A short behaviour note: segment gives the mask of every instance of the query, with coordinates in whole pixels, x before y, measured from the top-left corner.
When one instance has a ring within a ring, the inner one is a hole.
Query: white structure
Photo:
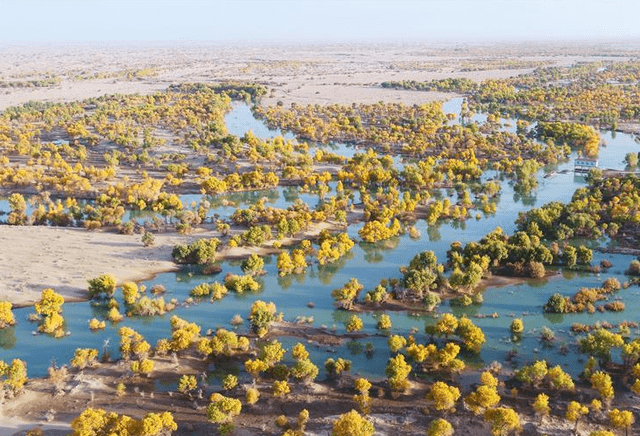
[[[598,167],[598,160],[595,158],[583,157],[579,157],[575,159],[574,166],[574,171],[578,173],[586,173],[590,170]]]

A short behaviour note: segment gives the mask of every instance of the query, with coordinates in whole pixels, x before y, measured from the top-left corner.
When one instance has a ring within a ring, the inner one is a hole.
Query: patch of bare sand
[[[29,431],[38,428],[42,430],[47,436],[68,435],[71,430],[70,424],[66,423],[50,422],[44,422],[43,420],[35,421],[29,421],[19,418],[12,418],[2,417],[2,421],[0,424],[0,436],[20,436],[24,435]]]
[[[58,228],[38,226],[0,226],[0,275],[0,300],[7,300],[17,305],[29,305],[38,300],[43,289],[52,288],[64,296],[68,300],[86,299],[87,280],[106,273],[115,275],[119,283],[130,280],[137,281],[149,278],[158,273],[177,268],[170,257],[173,245],[184,239],[175,234],[171,235],[156,234],[156,245],[152,247],[144,247],[140,240],[140,235],[125,235],[103,232],[95,232],[74,228]]]
[[[119,283],[146,280],[160,273],[176,270],[180,267],[173,262],[171,253],[175,245],[189,243],[198,238],[220,237],[220,233],[200,228],[194,235],[184,236],[174,233],[156,233],[154,247],[144,247],[138,235],[125,235],[101,231],[89,231],[84,229],[37,226],[0,226],[0,276],[0,301],[9,301],[18,306],[30,305],[39,300],[43,289],[51,288],[65,297],[67,301],[87,300],[87,281],[102,274],[113,274]],[[252,252],[263,256],[281,251],[267,245],[262,247],[247,247],[225,248],[218,254],[218,259],[239,259],[248,257]],[[297,238],[287,238],[280,241],[285,246],[297,243],[302,239],[315,237],[324,229],[337,229],[339,225],[324,222],[313,224]]]

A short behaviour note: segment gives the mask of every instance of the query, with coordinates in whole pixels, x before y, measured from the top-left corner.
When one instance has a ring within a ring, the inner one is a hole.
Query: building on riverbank
[[[598,159],[594,158],[584,157],[577,157],[574,162],[574,172],[579,173],[588,173],[592,169],[598,167]]]

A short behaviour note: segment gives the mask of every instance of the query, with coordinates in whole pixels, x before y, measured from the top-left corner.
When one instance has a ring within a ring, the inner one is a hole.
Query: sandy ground
[[[43,289],[51,288],[65,297],[67,301],[87,299],[87,281],[102,274],[113,274],[119,283],[146,280],[157,274],[178,269],[171,256],[172,249],[177,244],[189,243],[198,238],[209,237],[220,237],[219,233],[200,229],[192,235],[185,236],[174,233],[155,233],[155,244],[151,247],[143,247],[140,234],[126,235],[105,231],[88,231],[84,229],[37,226],[0,226],[0,247],[7,247],[0,252],[0,301],[9,301],[18,306],[30,305],[39,300]],[[264,255],[280,251],[267,247],[239,247],[223,249],[218,255],[219,259],[245,258],[252,252]],[[298,239],[286,238],[281,241],[285,246],[294,243],[301,238],[317,236],[322,229],[331,229],[332,225],[328,223],[317,223],[301,234]]]
[[[204,410],[207,401],[173,392],[157,391],[155,379],[174,383],[181,374],[199,373],[207,368],[207,363],[184,355],[177,363],[168,358],[153,358],[156,366],[150,377],[121,378],[124,365],[116,363],[99,364],[81,371],[72,368],[64,377],[53,380],[49,378],[33,379],[26,384],[23,392],[16,397],[0,401],[0,436],[23,436],[27,431],[37,427],[45,430],[47,436],[69,435],[71,420],[89,406],[128,415],[140,420],[148,411],[171,410],[178,425],[176,436],[214,434],[216,425],[207,422]],[[321,381],[308,384],[291,383],[291,393],[285,398],[276,398],[271,395],[269,382],[259,381],[256,385],[263,395],[255,406],[243,404],[242,414],[233,420],[237,428],[233,434],[239,436],[282,434],[274,425],[275,416],[284,414],[292,420],[303,407],[309,410],[311,419],[304,434],[311,436],[327,435],[338,416],[356,407],[352,399],[354,375],[348,375],[337,381]],[[372,389],[372,412],[368,417],[376,429],[375,435],[401,434],[411,436],[423,435],[430,421],[442,415],[428,409],[428,402],[424,399],[428,384],[415,379],[408,391],[399,395],[391,395],[384,382],[374,382]],[[512,406],[519,404],[523,409],[520,415],[523,436],[547,435],[558,436],[573,434],[584,436],[603,428],[604,419],[595,419],[590,415],[583,419],[577,432],[573,433],[573,423],[559,417],[566,401],[556,397],[553,402],[553,415],[540,422],[530,411],[530,406],[522,406],[531,402],[535,392],[529,392],[526,397],[514,397],[500,387],[504,405]],[[472,416],[459,401],[457,413],[445,415],[453,425],[457,435],[490,436],[491,432],[481,418]],[[124,380],[127,394],[121,397],[116,396],[114,386]],[[235,397],[242,396],[242,386],[230,395]],[[207,390],[206,384],[201,381],[200,386]]]
[[[0,436],[7,436],[22,435],[31,430],[38,428],[44,431],[46,431],[48,436],[53,436],[57,434],[62,435],[68,435],[71,431],[70,424],[66,423],[46,422],[42,420],[33,421],[29,421],[19,418],[14,418],[2,417],[2,421],[0,424]]]
[[[639,53],[638,46],[619,46],[615,49],[596,44],[508,45],[387,44],[357,45],[338,44],[324,45],[225,46],[215,44],[173,44],[160,45],[109,45],[1,46],[0,81],[15,82],[52,77],[60,78],[60,84],[47,88],[0,88],[0,110],[32,100],[49,102],[70,101],[116,93],[151,93],[177,82],[221,82],[226,81],[257,82],[268,86],[272,91],[261,103],[266,105],[295,103],[304,104],[399,102],[414,104],[452,98],[451,94],[383,89],[378,84],[392,80],[415,80],[422,81],[452,77],[465,77],[478,81],[490,78],[502,78],[531,71],[535,66],[572,64],[576,62],[599,60]],[[153,75],[127,79],[124,73],[144,69],[151,70]],[[107,78],[93,78],[94,73],[107,73]],[[509,61],[517,58],[517,64]]]
[[[156,246],[147,248],[140,242],[140,235],[124,235],[106,232],[90,232],[83,229],[59,228],[36,226],[0,226],[0,244],[3,248],[0,252],[0,300],[7,300],[19,305],[31,304],[39,299],[41,291],[46,288],[52,288],[63,295],[67,300],[86,299],[87,280],[105,273],[114,274],[120,283],[129,280],[137,281],[149,278],[155,274],[177,268],[171,258],[171,251],[174,244],[184,239],[178,236],[156,235]]]

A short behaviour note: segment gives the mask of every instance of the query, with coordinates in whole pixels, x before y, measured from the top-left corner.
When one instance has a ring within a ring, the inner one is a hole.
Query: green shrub
[[[186,264],[202,264],[213,263],[216,258],[216,250],[220,243],[220,241],[216,238],[211,238],[209,239],[203,238],[185,246],[184,244],[174,246],[172,253],[172,256],[177,263]]]
[[[90,299],[99,298],[111,298],[115,292],[116,286],[116,279],[114,275],[108,274],[104,274],[88,281],[89,284],[88,289]]]

